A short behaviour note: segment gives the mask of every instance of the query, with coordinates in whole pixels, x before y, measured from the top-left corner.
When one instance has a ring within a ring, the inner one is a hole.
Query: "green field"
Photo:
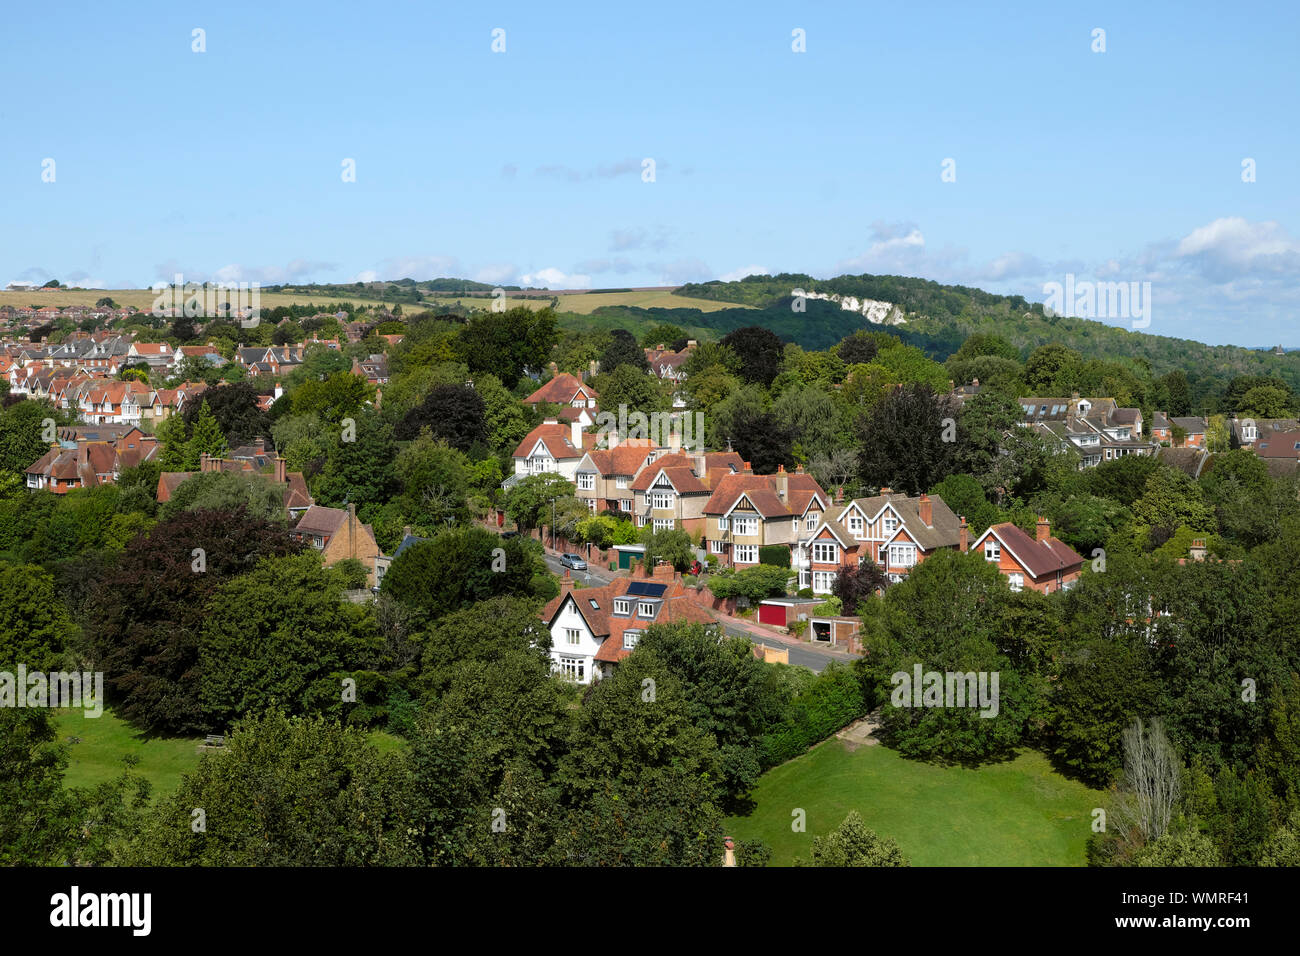
[[[151,782],[156,794],[170,794],[178,787],[182,774],[194,768],[199,759],[198,745],[203,739],[150,737],[131,727],[107,710],[99,718],[87,718],[77,710],[59,710],[55,716],[59,741],[67,745],[68,761],[65,777],[65,786],[89,787],[117,778],[125,768],[121,758],[133,753],[141,759],[135,770]],[[70,737],[78,738],[80,742],[69,742]]]
[[[58,740],[67,746],[68,762],[64,782],[68,787],[90,787],[116,778],[124,770],[123,757],[130,753],[139,756],[140,762],[134,770],[150,781],[156,795],[169,795],[178,788],[182,775],[197,767],[202,751],[198,750],[203,738],[174,738],[150,737],[135,729],[107,710],[98,718],[86,718],[77,710],[60,710],[55,713]],[[382,731],[374,731],[368,736],[380,754],[395,751],[405,747],[404,739]],[[69,742],[70,737],[80,738],[78,743]]]
[[[748,306],[711,300],[676,296],[666,289],[636,292],[598,293],[559,296],[559,311],[587,314],[602,306],[624,306],[646,308],[692,308],[707,312],[728,308],[752,308]],[[110,297],[119,306],[129,306],[148,311],[157,296],[150,290],[59,290],[21,291],[0,290],[0,304],[24,308],[30,305],[65,307],[70,306],[92,306],[102,297]],[[350,301],[357,305],[379,305],[379,300],[345,295],[330,296],[318,290],[313,293],[291,292],[261,292],[260,303],[263,310],[283,306],[312,304],[321,307],[336,301]],[[403,313],[412,314],[456,301],[470,309],[489,309],[493,300],[489,297],[430,296],[422,303],[402,302]],[[508,306],[526,305],[537,310],[550,305],[550,297],[527,299],[507,298]]]
[[[791,865],[796,858],[809,858],[812,836],[825,834],[839,825],[850,810],[857,809],[870,828],[895,840],[914,866],[1085,866],[1085,845],[1090,832],[1092,808],[1102,805],[1102,794],[1056,773],[1041,752],[1023,751],[1015,760],[974,769],[942,767],[906,759],[882,746],[860,746],[851,753],[842,741],[832,739],[763,775],[754,793],[756,807],[750,815],[728,819],[729,834],[738,839],[760,839],[773,850],[772,865]],[[792,832],[792,810],[806,810],[806,833]]]

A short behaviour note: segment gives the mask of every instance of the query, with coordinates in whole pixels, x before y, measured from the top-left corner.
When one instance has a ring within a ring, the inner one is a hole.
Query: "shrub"
[[[779,545],[765,545],[759,547],[759,564],[787,568],[791,566],[791,555],[789,546]]]
[[[797,756],[866,713],[867,704],[861,683],[852,670],[832,664],[813,681],[807,689],[790,700],[780,721],[762,736],[763,767],[769,768]]]

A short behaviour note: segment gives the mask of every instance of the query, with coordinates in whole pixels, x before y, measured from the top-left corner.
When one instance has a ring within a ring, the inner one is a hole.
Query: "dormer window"
[[[637,613],[639,617],[648,618],[652,618],[655,616],[656,606],[654,602],[647,602],[643,601],[638,603]]]
[[[623,646],[626,650],[635,648],[642,633],[641,631],[625,631],[623,637]]]
[[[631,608],[631,602],[626,599],[616,598],[614,602],[614,613],[617,615],[626,615],[630,614]]]

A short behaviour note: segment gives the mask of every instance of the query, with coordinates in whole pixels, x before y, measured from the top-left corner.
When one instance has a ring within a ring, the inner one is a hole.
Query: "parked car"
[[[508,539],[516,537],[519,535],[519,531],[503,531],[499,533],[499,537],[503,539]]]
[[[689,569],[687,573],[694,576],[699,576],[702,572],[703,569],[700,561],[696,560]]]
[[[587,565],[584,559],[580,555],[571,553],[565,553],[561,555],[560,562],[561,565],[570,569],[583,571],[587,570]]]

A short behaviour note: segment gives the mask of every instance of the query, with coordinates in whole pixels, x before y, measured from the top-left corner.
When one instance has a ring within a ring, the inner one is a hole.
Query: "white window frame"
[[[856,513],[848,516],[846,525],[848,532],[856,537],[862,537],[864,533],[864,520],[861,515]]]
[[[656,606],[654,602],[650,602],[640,601],[637,607],[637,617],[652,618],[655,616],[655,608]]]
[[[736,535],[753,535],[758,533],[758,518],[755,516],[749,516],[737,516],[731,519],[732,532]]]
[[[891,567],[907,568],[914,567],[916,563],[916,546],[912,544],[891,544],[888,549],[888,560]]]
[[[727,517],[723,516],[717,519],[717,526],[719,531],[727,531],[729,526],[729,521]]]
[[[626,598],[615,598],[614,603],[614,614],[622,616],[631,614],[631,601]]]
[[[577,628],[565,628],[565,640],[566,646],[573,646],[581,643],[581,631]]]
[[[629,478],[626,476],[617,476],[615,480],[616,488],[619,489],[627,489],[629,485]]]
[[[754,564],[758,562],[758,545],[745,545],[734,545],[733,552],[733,563],[750,564]]]
[[[559,665],[558,669],[567,677],[581,683],[585,682],[585,658],[565,656],[561,655],[559,659]]]
[[[594,473],[586,472],[579,472],[577,476],[577,486],[578,490],[594,490],[596,477]]]
[[[811,588],[814,593],[823,594],[831,592],[834,581],[836,577],[836,573],[827,571],[813,571],[811,574]]]
[[[671,510],[675,504],[675,495],[671,492],[656,492],[652,492],[652,509],[657,510]]]
[[[882,517],[882,530],[884,534],[889,535],[893,533],[897,530],[898,520],[896,516],[892,514],[887,514]]]
[[[816,541],[811,545],[811,561],[815,563],[828,564],[839,564],[839,551],[838,546],[835,542]]]
[[[1022,574],[1017,572],[1008,573],[1008,578],[1011,590],[1017,592],[1023,590],[1024,584],[1024,578]]]
[[[1001,550],[1000,543],[995,539],[991,538],[985,542],[984,551],[986,561],[995,562],[1000,561],[1001,557]]]
[[[675,519],[669,518],[653,518],[653,527],[655,531],[666,530],[674,530],[676,524]]]

